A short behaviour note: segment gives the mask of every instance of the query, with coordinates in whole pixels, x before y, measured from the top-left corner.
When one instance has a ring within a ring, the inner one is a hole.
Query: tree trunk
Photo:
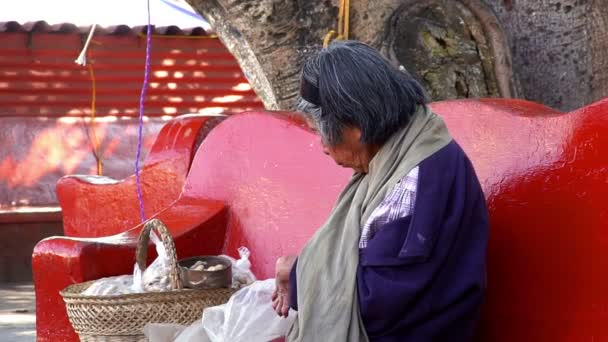
[[[395,63],[403,65],[423,82],[432,100],[468,97],[523,97],[561,109],[571,109],[605,96],[608,92],[608,62],[606,41],[608,2],[584,0],[351,0],[351,37],[374,46]],[[255,90],[269,109],[290,109],[297,95],[299,71],[304,60],[310,53],[319,48],[326,33],[337,26],[338,0],[186,0],[200,13],[208,19],[229,50],[234,54]]]
[[[523,93],[526,98],[564,110],[569,110],[583,106],[608,95],[608,0],[487,0],[488,5],[493,9],[501,22],[508,37],[513,55],[514,68],[521,81]]]

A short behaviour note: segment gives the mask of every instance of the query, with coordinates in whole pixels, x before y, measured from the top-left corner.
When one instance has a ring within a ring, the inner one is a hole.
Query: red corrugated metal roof
[[[40,21],[21,23],[14,21],[0,22],[0,32],[58,33],[88,33],[91,26],[77,26],[71,23],[63,23],[50,25],[45,21]],[[182,29],[177,26],[164,26],[162,27],[154,27],[153,34],[171,35],[174,36],[180,35],[193,36],[212,36],[215,32],[207,31],[201,27]],[[125,25],[118,25],[106,27],[97,26],[95,33],[98,35],[131,35],[146,34],[147,26],[136,26],[132,27]]]
[[[80,52],[89,29],[67,24],[49,26],[42,22],[29,23],[21,25],[13,22],[0,23],[0,116],[89,116],[92,96],[92,83],[89,68],[78,65],[73,62]],[[263,108],[262,104],[249,85],[237,62],[220,41],[201,29],[181,30],[177,27],[157,28],[152,42],[150,87],[146,101],[146,116],[175,115],[192,112],[234,112]],[[96,30],[92,43],[89,47],[87,58],[94,72],[96,91],[96,115],[134,116],[138,114],[140,88],[142,83],[145,57],[145,41],[144,28],[130,28],[125,25]]]

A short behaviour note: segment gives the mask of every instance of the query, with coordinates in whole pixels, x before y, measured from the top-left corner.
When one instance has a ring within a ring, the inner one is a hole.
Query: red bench
[[[537,104],[518,100],[464,100],[435,103],[432,108],[444,117],[452,133],[467,152],[475,165],[486,194],[491,216],[491,234],[488,259],[489,271],[488,295],[480,328],[480,341],[511,341],[515,340],[560,341],[601,339],[608,338],[607,314],[604,309],[608,304],[608,276],[604,252],[608,238],[603,229],[608,221],[604,198],[608,192],[608,156],[603,150],[608,144],[607,100],[568,114],[563,114]],[[212,130],[202,143],[194,159],[181,197],[157,216],[166,222],[175,237],[179,256],[185,257],[194,253],[225,253],[236,255],[236,247],[243,245],[250,247],[254,272],[261,278],[272,277],[277,256],[296,253],[325,218],[351,172],[336,166],[321,151],[318,138],[306,128],[300,120],[286,114],[247,113],[229,118]],[[86,272],[71,280],[80,281],[132,271],[133,237],[139,231],[139,226],[122,235],[98,240],[59,240],[42,254],[34,254],[35,276],[44,267],[51,269],[57,264],[64,265],[68,258]],[[38,337],[42,341],[75,339],[62,310],[47,311],[38,305]],[[56,289],[47,290],[43,278],[35,278],[37,294],[57,298]],[[58,242],[71,244],[65,248]]]
[[[86,175],[70,175],[61,178],[56,185],[57,198],[62,209],[64,234],[73,237],[96,237],[112,235],[125,231],[125,227],[133,227],[141,221],[134,174],[122,180],[116,180],[106,177]],[[213,126],[222,118],[218,117],[186,115],[175,118],[163,126],[142,166],[140,174],[146,213],[153,214],[163,209],[179,197],[193,158],[199,143]],[[162,191],[158,189],[158,184],[163,184]]]
[[[44,239],[34,249],[32,262],[36,292],[37,324],[38,339],[42,341],[77,340],[69,327],[63,302],[58,292],[69,284],[114,274],[130,273],[132,268],[126,260],[132,259],[132,251],[118,246],[113,254],[104,255],[99,246],[112,248],[114,242],[129,241],[135,233],[131,232],[102,240],[78,239],[104,237],[121,233],[135,226],[141,221],[135,185],[135,175],[122,180],[93,176],[65,176],[57,182],[57,193],[62,212],[65,237]],[[207,116],[185,115],[169,121],[160,131],[141,169],[142,190],[148,215],[162,211],[179,197],[196,150],[208,131],[224,118]],[[199,215],[214,215],[202,211]]]

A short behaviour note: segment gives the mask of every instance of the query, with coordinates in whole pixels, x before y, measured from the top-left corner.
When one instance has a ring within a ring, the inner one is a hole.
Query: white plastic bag
[[[198,320],[188,327],[174,324],[152,323],[147,324],[144,328],[144,334],[149,342],[211,342],[204,331],[201,320]]]
[[[273,309],[271,299],[275,286],[275,279],[270,279],[263,281],[258,281],[236,292],[226,304],[205,309],[203,313],[202,326],[210,342],[267,342],[286,335],[297,314],[294,310],[290,311],[288,318],[280,318]],[[192,340],[187,342],[196,342]]]
[[[161,324],[155,323],[147,324],[144,329],[144,333],[150,342],[267,342],[285,336],[296,317],[297,312],[291,310],[288,318],[280,318],[273,309],[271,302],[272,293],[275,288],[275,279],[270,279],[265,281],[258,281],[249,286],[243,288],[235,293],[226,304],[205,309],[202,320],[197,321],[188,327],[171,324]]]
[[[163,244],[157,236],[155,232],[151,231],[150,236],[155,245],[158,256],[150,266],[142,273],[137,264],[134,265],[134,270],[133,275],[125,275],[98,279],[88,288],[82,293],[85,295],[99,296],[104,295],[117,295],[135,293],[141,293],[145,291],[166,291],[171,290],[169,277],[170,271],[169,259]]]
[[[133,276],[131,275],[122,275],[124,276],[119,276],[102,278],[97,280],[82,293],[83,295],[92,296],[105,296],[125,294],[131,293],[134,291],[132,290]]]
[[[157,253],[157,257],[146,269],[142,274],[142,272],[137,264],[134,265],[133,282],[132,289],[134,293],[149,292],[159,292],[171,290],[171,287],[169,275],[171,271],[170,266],[170,262],[163,244],[154,231],[150,231],[150,238],[155,245]]]
[[[249,261],[250,253],[247,247],[239,247],[238,251],[240,258],[237,260],[229,256],[225,255],[220,255],[230,260],[232,264],[232,288],[239,289],[252,283],[257,280],[255,276],[251,270],[251,262]]]

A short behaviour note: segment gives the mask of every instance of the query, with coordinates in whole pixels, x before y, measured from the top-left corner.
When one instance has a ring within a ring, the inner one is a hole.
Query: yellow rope
[[[93,67],[92,63],[88,63],[88,68],[91,81],[92,96],[91,101],[91,115],[90,128],[93,146],[94,154],[97,164],[97,174],[101,176],[103,173],[103,165],[99,142],[96,135],[95,130],[96,101],[96,81]]]
[[[338,17],[338,23],[337,32],[334,30],[330,30],[326,35],[323,42],[323,46],[326,48],[333,39],[342,40],[349,39],[349,29],[350,24],[349,20],[350,14],[350,0],[340,0],[340,5]]]
[[[344,16],[343,31],[343,39],[349,39],[349,29],[350,24],[349,20],[351,18],[349,17],[350,11],[350,0],[344,0],[345,4],[345,8],[344,12],[345,12]]]
[[[326,35],[324,39],[323,46],[323,47],[327,47],[336,34],[336,31],[334,30],[330,30]]]

